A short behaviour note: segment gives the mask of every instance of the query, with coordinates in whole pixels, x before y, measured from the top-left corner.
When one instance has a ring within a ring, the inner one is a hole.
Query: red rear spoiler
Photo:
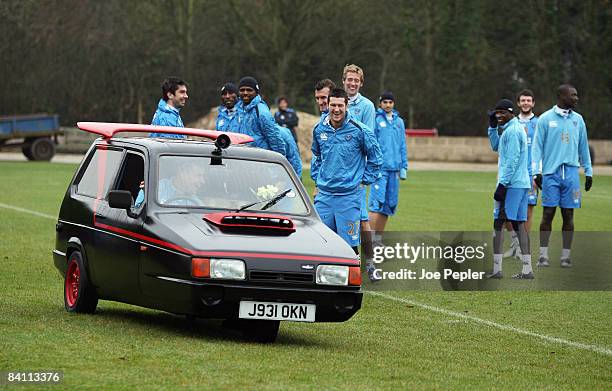
[[[283,232],[288,234],[296,231],[293,221],[287,217],[270,214],[246,213],[242,212],[238,213],[232,212],[218,212],[203,215],[204,219],[222,228],[238,228],[259,229],[269,231]]]
[[[216,140],[219,135],[224,134],[230,137],[232,144],[245,144],[253,141],[253,137],[243,134],[228,132],[223,132],[212,130],[189,128],[182,128],[167,126],[161,126],[138,124],[116,123],[90,122],[78,122],[77,125],[79,129],[92,133],[98,134],[107,139],[112,137],[116,134],[122,132],[155,133],[166,133],[186,135],[203,137]]]

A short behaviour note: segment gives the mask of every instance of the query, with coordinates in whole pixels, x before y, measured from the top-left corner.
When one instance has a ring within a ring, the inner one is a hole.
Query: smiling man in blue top
[[[328,113],[328,97],[331,91],[336,88],[335,84],[332,80],[328,79],[323,79],[318,81],[315,85],[314,97],[320,113],[321,117]]]
[[[352,118],[351,114],[347,111],[348,97],[343,89],[336,88],[329,94],[329,112],[313,130],[312,152],[316,163],[311,169],[311,177],[315,181],[318,192],[315,197],[315,206],[323,222],[340,236],[354,249],[355,253],[359,253],[361,204],[364,186],[375,182],[380,176],[382,157],[379,145],[372,130],[364,124]],[[371,280],[375,279],[375,266],[371,259],[366,258],[366,269]]]
[[[528,156],[527,135],[523,127],[514,115],[514,109],[512,101],[507,99],[501,99],[489,116],[489,126],[488,131],[492,149],[498,152],[498,176],[497,187],[494,194],[494,230],[493,249],[494,257],[493,272],[486,276],[490,278],[502,278],[503,242],[503,227],[505,222],[510,222],[514,230],[518,235],[523,265],[521,272],[511,277],[519,279],[533,279],[529,241],[529,236],[525,226],[527,218],[528,200],[528,193],[531,184],[531,180],[528,169]],[[496,144],[493,133],[501,134]]]
[[[151,125],[169,126],[178,127],[185,127],[180,116],[180,111],[185,105],[188,98],[187,91],[187,83],[179,78],[173,77],[168,77],[162,84],[162,97],[158,103],[158,107],[153,117]],[[150,137],[175,138],[182,139],[187,137],[185,135],[161,133],[151,133]]]
[[[251,136],[254,140],[252,146],[270,150],[285,155],[285,145],[280,132],[276,126],[276,123],[269,109],[268,105],[264,102],[259,94],[260,90],[257,80],[249,75],[240,79],[239,86],[239,91],[240,101],[237,106],[238,114],[238,127],[237,132]]]
[[[364,86],[365,77],[363,69],[355,64],[345,65],[343,71],[342,80],[344,88],[348,95],[349,100],[348,105],[348,109],[353,119],[363,123],[373,131],[375,127],[375,114],[376,110],[374,104],[367,98],[360,93],[360,88]],[[364,251],[367,254],[373,253],[372,243],[373,237],[369,220],[367,201],[366,195],[367,193],[366,187],[364,187],[362,197],[360,220]]]
[[[228,131],[233,132],[237,131],[238,127],[237,102],[238,104],[238,88],[234,83],[228,82],[221,87],[221,104],[218,109],[218,114],[215,125],[216,130],[221,131]]]
[[[556,208],[560,207],[563,220],[562,230],[563,244],[560,266],[566,268],[572,266],[570,254],[574,228],[573,216],[574,208],[581,208],[581,197],[579,173],[579,166],[583,167],[585,175],[585,191],[589,191],[593,183],[592,176],[591,158],[588,146],[587,129],[582,116],[573,110],[578,102],[578,94],[576,88],[568,84],[564,84],[558,87],[557,96],[557,105],[542,114],[538,120],[533,151],[533,161],[536,178],[535,182],[542,190],[542,204],[544,208],[540,228],[540,255],[537,267],[549,267],[548,246]]]
[[[532,145],[535,133],[538,117],[534,114],[533,109],[535,105],[535,100],[534,93],[528,89],[524,89],[518,93],[517,101],[519,112],[517,118],[520,124],[524,126],[525,131],[527,135],[528,159],[528,167],[530,178],[533,178],[532,167]],[[537,187],[532,181],[530,189],[528,193],[528,216],[525,225],[528,232],[530,232],[534,208],[537,203],[538,194]],[[512,233],[512,241],[509,250],[504,253],[504,258],[514,256],[521,260],[521,252],[517,234],[510,223],[506,223],[506,229]],[[499,135],[495,132],[489,132],[490,141],[492,146],[499,144]],[[493,123],[496,123],[495,112],[491,112]]]

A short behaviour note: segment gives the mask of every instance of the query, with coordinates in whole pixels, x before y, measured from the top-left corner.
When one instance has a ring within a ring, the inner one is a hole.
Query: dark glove
[[[542,185],[543,179],[542,174],[537,174],[535,177],[534,181],[536,185],[540,190],[542,189]]]
[[[489,120],[489,126],[492,128],[496,128],[498,125],[497,116],[496,118],[495,111],[490,111],[488,112]]]
[[[507,189],[503,184],[499,183],[496,190],[494,194],[494,199],[497,201],[502,202],[505,200],[506,194]]]
[[[593,182],[592,176],[586,176],[585,185],[585,191],[587,192],[591,189]]]

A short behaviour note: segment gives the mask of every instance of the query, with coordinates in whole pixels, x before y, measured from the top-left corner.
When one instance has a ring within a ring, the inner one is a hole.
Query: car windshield
[[[296,214],[307,214],[307,207],[290,175],[282,165],[278,163],[224,158],[221,164],[215,158],[200,156],[187,156],[165,155],[160,157],[157,186],[157,199],[159,204],[166,206],[195,207],[204,208],[253,211],[262,210],[269,212]]]

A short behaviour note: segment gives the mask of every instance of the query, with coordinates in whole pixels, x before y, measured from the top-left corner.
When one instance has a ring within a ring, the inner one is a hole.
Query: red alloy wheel
[[[65,291],[66,301],[69,307],[74,307],[78,298],[79,292],[80,269],[77,261],[73,259],[68,268],[67,276],[65,280]]]

